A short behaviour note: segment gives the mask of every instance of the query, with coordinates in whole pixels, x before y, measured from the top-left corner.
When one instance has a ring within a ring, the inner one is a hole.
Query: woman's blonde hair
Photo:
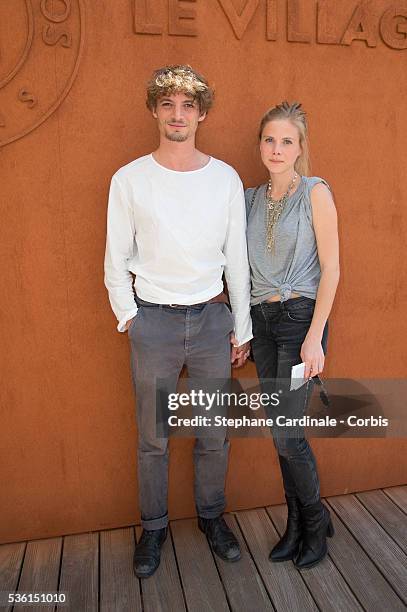
[[[264,128],[268,122],[275,120],[288,120],[297,127],[299,134],[299,140],[301,149],[301,153],[298,157],[295,164],[295,169],[299,175],[308,176],[310,171],[309,149],[308,140],[308,127],[305,113],[301,108],[301,104],[297,102],[290,103],[285,101],[268,110],[262,118],[260,123],[259,132],[259,140],[261,140]]]

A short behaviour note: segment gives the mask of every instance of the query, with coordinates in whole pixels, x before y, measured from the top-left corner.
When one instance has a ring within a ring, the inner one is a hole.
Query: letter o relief
[[[48,20],[54,23],[59,23],[65,21],[69,17],[71,10],[71,0],[58,0],[64,4],[65,8],[63,13],[54,13],[48,10],[48,0],[41,0],[41,11],[44,17]]]
[[[407,7],[397,3],[387,10],[383,15],[380,22],[380,32],[383,42],[391,48],[400,50],[407,48]]]
[[[20,13],[19,24],[25,17],[25,30],[18,33],[20,40],[19,48],[23,50],[18,57],[18,50],[6,49],[0,44],[1,60],[5,59],[6,70],[0,60],[0,88],[2,96],[0,107],[0,148],[23,137],[38,127],[52,115],[67,96],[76,77],[84,47],[85,23],[84,0],[13,0]],[[48,88],[48,67],[55,71],[55,63],[58,67],[58,77],[55,88]],[[39,75],[37,68],[39,59],[43,68]],[[3,58],[3,52],[9,51],[11,56]]]

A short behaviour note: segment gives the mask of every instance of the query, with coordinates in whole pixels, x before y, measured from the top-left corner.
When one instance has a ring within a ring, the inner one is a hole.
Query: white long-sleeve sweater
[[[137,313],[130,271],[136,275],[135,285],[136,293],[141,299],[158,304],[193,304],[207,301],[223,291],[222,275],[224,271],[235,322],[235,335],[239,345],[252,338],[250,311],[250,279],[246,241],[246,219],[243,187],[237,172],[224,162],[213,158],[201,169],[183,172],[171,170],[160,165],[151,154],[139,158],[118,170],[112,178],[109,196],[105,261],[105,282],[112,308],[119,322],[117,329],[125,332],[125,323]]]

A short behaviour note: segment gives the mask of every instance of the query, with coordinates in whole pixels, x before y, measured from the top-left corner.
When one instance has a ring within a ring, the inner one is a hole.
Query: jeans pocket
[[[227,315],[228,319],[228,327],[230,327],[230,331],[232,331],[234,330],[234,326],[235,324],[233,315],[230,309],[226,303],[222,303],[223,308]]]
[[[314,311],[314,305],[307,305],[300,308],[296,308],[287,310],[287,315],[290,320],[295,322],[306,323],[311,323]]]
[[[128,330],[127,329],[129,336],[132,331],[134,327],[136,320],[138,322],[142,306],[138,306],[138,310],[136,314],[132,319],[129,327]]]

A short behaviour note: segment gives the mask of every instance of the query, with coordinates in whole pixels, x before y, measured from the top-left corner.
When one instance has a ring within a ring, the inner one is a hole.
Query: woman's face
[[[287,172],[287,174],[293,172],[295,163],[298,157],[301,153],[300,136],[298,129],[292,122],[286,119],[268,121],[263,130],[260,142],[260,150],[262,161],[271,174],[281,174]]]

